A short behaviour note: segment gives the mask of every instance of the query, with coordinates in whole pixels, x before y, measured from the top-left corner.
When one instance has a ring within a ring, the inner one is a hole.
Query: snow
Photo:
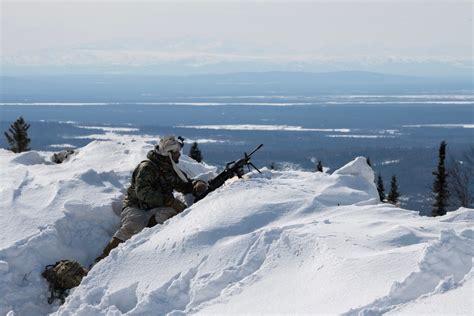
[[[403,127],[418,128],[424,127],[439,128],[465,128],[467,129],[474,128],[474,124],[421,124],[417,125],[403,125]]]
[[[234,125],[197,125],[185,126],[181,125],[176,127],[183,128],[198,129],[221,130],[226,130],[257,131],[284,131],[319,132],[336,132],[347,133],[351,131],[350,129],[346,128],[341,128],[337,129],[331,128],[332,129],[309,128],[305,128],[301,126],[275,125],[266,125],[244,124],[236,124]]]
[[[345,135],[331,134],[329,135],[325,135],[325,137],[334,138],[359,138],[368,139],[387,138],[395,138],[395,136],[391,135],[359,135],[361,134]]]
[[[441,286],[435,291],[419,298],[415,302],[404,305],[387,314],[390,315],[403,315],[438,314],[438,315],[442,314],[446,315],[450,314],[454,314],[453,310],[453,306],[457,306],[457,309],[472,312],[474,309],[474,301],[472,298],[474,289],[474,285],[472,276],[469,276],[457,285],[452,286],[452,279],[448,279],[448,281],[440,284]]]
[[[135,132],[140,130],[137,128],[133,128],[117,127],[113,127],[93,126],[88,126],[78,125],[77,127],[84,129],[101,130],[105,132],[129,132]]]
[[[398,159],[395,159],[397,160],[387,160],[380,163],[380,165],[385,165],[396,164],[400,162],[402,160]]]
[[[225,185],[163,224],[146,229],[121,245],[92,269],[80,286],[74,289],[63,306],[47,304],[48,286],[40,274],[45,266],[61,259],[74,259],[87,266],[99,255],[119,224],[120,201],[127,187],[132,170],[146,155],[157,139],[122,135],[107,141],[93,141],[61,164],[50,163],[51,152],[31,152],[16,154],[0,149],[1,202],[0,221],[4,233],[0,235],[0,315],[122,315],[247,314],[331,314],[358,315],[443,313],[447,314],[473,314],[473,280],[472,261],[474,252],[473,209],[462,208],[438,218],[420,217],[417,212],[379,203],[372,170],[364,157],[358,157],[332,173],[262,169],[262,174],[253,172],[240,179],[231,179]],[[192,177],[211,179],[217,171],[214,167],[197,163],[183,155],[179,166]],[[192,205],[191,197],[180,197]]]

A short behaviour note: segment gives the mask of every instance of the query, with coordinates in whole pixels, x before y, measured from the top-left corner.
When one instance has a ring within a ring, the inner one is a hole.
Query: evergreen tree
[[[196,161],[200,163],[203,160],[201,152],[198,146],[197,142],[194,142],[191,147],[190,150],[189,156]]]
[[[30,127],[30,125],[26,123],[22,116],[20,117],[10,126],[9,131],[4,133],[7,140],[10,145],[10,150],[16,153],[19,153],[30,150],[28,146],[31,140],[30,139],[27,132]]]
[[[397,204],[398,200],[401,195],[398,191],[398,187],[397,180],[395,175],[393,175],[391,179],[391,184],[390,191],[387,197],[387,201],[395,205]]]
[[[272,170],[276,170],[276,166],[275,162],[271,162],[269,166],[270,169]]]
[[[318,172],[323,172],[323,166],[321,161],[318,161],[317,166],[316,168]]]
[[[446,151],[446,142],[442,141],[440,145],[439,152],[439,160],[438,164],[437,171],[432,174],[436,176],[433,185],[433,192],[435,201],[433,205],[432,216],[441,216],[446,214],[447,200],[448,202],[449,195],[447,178],[448,176],[445,165]]]
[[[381,203],[382,201],[383,203],[386,197],[385,194],[385,191],[383,181],[380,173],[378,174],[377,185],[377,189]]]

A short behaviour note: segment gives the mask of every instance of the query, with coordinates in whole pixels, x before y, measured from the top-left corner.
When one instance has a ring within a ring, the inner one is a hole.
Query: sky
[[[290,2],[284,1],[144,1],[140,2],[122,1],[83,1],[79,2],[11,1],[1,0],[1,64],[3,73],[38,69],[54,71],[109,70],[179,74],[217,72],[281,70],[306,71],[360,70],[436,75],[465,75],[473,72],[473,1],[467,1],[351,1],[347,2],[321,1]]]

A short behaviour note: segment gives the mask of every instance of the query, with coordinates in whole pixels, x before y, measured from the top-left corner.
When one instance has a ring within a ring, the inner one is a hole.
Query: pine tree
[[[398,191],[398,187],[397,180],[395,175],[393,175],[391,179],[391,184],[390,191],[387,197],[387,201],[395,205],[398,203],[398,200],[401,195]]]
[[[201,152],[199,148],[198,147],[198,143],[196,142],[194,142],[191,147],[190,150],[189,156],[196,161],[200,163],[203,160]]]
[[[446,147],[447,145],[445,141],[442,141],[440,145],[439,152],[439,160],[438,164],[437,171],[432,174],[436,176],[433,185],[433,192],[435,201],[433,205],[432,216],[441,216],[446,214],[447,200],[448,202],[449,195],[447,178],[448,176],[445,165],[446,151]]]
[[[28,146],[31,140],[30,139],[27,132],[30,127],[30,125],[26,123],[22,116],[20,117],[10,126],[9,131],[4,133],[7,140],[10,145],[10,150],[16,153],[19,153],[30,150]]]
[[[323,166],[321,161],[318,161],[317,166],[316,168],[318,172],[323,172]]]
[[[383,203],[386,197],[385,194],[384,183],[383,185],[383,180],[380,173],[378,174],[377,185],[377,189],[381,203],[382,201]]]

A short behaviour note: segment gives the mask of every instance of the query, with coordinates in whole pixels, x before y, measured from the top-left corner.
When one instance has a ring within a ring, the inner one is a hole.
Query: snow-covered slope
[[[63,258],[76,259],[86,266],[98,255],[118,225],[119,217],[115,214],[132,170],[153,146],[142,139],[120,141],[92,142],[62,165],[48,164],[49,153],[31,152],[17,155],[0,150],[2,203],[0,222],[6,233],[0,235],[0,315],[14,310],[15,315],[40,315],[56,311],[57,315],[145,315],[283,313],[378,314],[387,312],[393,314],[445,312],[472,314],[473,209],[461,209],[439,218],[420,217],[414,212],[378,203],[373,172],[361,156],[332,174],[263,170],[263,174],[253,173],[244,179],[232,181],[163,225],[147,229],[111,252],[110,256],[95,266],[59,309],[46,303],[47,285],[40,275],[44,266]],[[213,168],[193,162],[184,156],[180,164],[189,174],[206,179],[212,176]]]

